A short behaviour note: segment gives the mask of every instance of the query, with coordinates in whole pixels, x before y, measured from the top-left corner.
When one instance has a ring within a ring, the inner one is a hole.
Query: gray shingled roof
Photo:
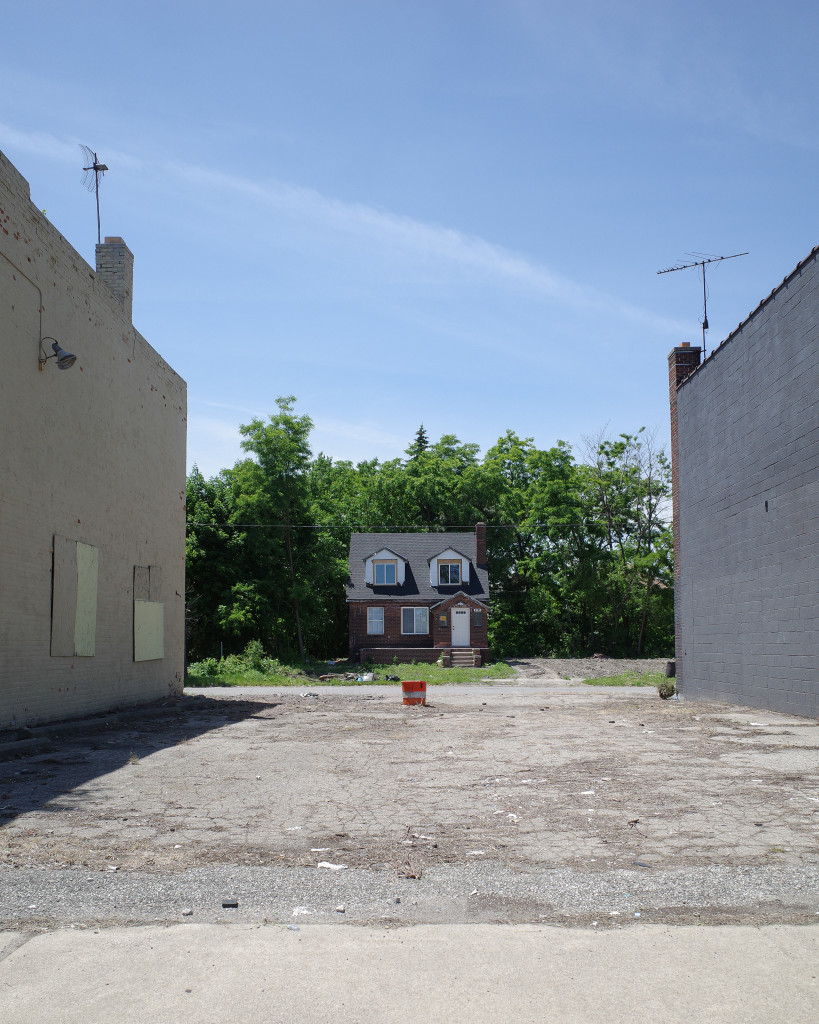
[[[360,533],[351,535],[347,601],[372,600],[384,601],[427,600],[437,602],[460,592],[486,604],[489,599],[489,584],[487,568],[475,566],[476,540],[474,533],[431,532],[427,533]],[[365,581],[365,564],[370,556],[387,547],[407,561],[405,583],[397,586],[381,586],[367,585]],[[432,587],[429,581],[429,560],[451,547],[470,560],[470,576],[468,584]]]

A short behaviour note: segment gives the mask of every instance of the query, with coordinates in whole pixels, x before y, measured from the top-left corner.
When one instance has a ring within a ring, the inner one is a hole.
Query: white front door
[[[452,617],[451,638],[452,647],[468,647],[470,644],[470,625],[469,620],[470,610],[467,608],[452,608],[451,613]]]

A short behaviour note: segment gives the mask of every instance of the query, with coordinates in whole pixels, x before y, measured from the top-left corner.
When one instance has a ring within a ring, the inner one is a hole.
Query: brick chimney
[[[692,346],[688,343],[683,343],[671,351],[668,357],[671,430],[672,500],[675,595],[679,595],[680,589],[681,555],[679,521],[678,462],[678,436],[677,389],[700,364],[702,348]],[[675,597],[675,651],[678,691],[682,688],[681,639],[681,623],[679,617],[679,598]]]
[[[123,239],[115,236],[111,237],[106,236],[105,243],[96,245],[96,270],[98,276],[121,303],[129,324],[132,320],[133,256]]]
[[[486,524],[482,522],[478,522],[475,527],[476,549],[476,565],[482,567],[486,567]]]

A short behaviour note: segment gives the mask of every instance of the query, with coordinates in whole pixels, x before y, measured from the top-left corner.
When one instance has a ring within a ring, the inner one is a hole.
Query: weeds
[[[429,686],[449,683],[476,683],[497,678],[508,678],[515,675],[510,666],[502,662],[478,668],[443,668],[437,664],[399,663],[395,658],[391,664],[376,666],[369,663],[365,666],[357,667],[346,661],[330,663],[310,660],[287,662],[265,656],[263,649],[258,642],[251,642],[241,655],[232,654],[222,659],[210,658],[188,665],[185,685],[192,687],[231,686],[327,686],[356,685],[359,681],[357,677],[365,672],[373,672],[374,678],[365,685],[395,685],[395,680],[386,680],[385,676],[397,676],[402,680],[423,679]],[[319,680],[318,676],[329,676],[333,678]]]
[[[627,672],[620,675],[585,679],[584,682],[589,685],[602,686],[651,686],[659,688],[668,684],[669,680],[661,672],[649,672],[642,674],[635,672]]]

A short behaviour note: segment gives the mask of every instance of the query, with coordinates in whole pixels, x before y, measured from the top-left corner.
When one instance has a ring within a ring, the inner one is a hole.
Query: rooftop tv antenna
[[[101,244],[100,212],[99,201],[99,189],[100,179],[109,168],[99,161],[97,154],[88,147],[80,144],[84,154],[84,161],[89,166],[84,166],[83,184],[88,190],[96,193],[97,218],[98,226],[98,244]]]
[[[688,256],[701,256],[702,258],[693,262],[671,266],[657,271],[658,275],[696,267],[700,267],[702,271],[703,291],[703,317],[701,322],[702,326],[703,346],[703,360],[707,357],[705,335],[709,328],[707,314],[706,265],[749,254],[748,251],[727,256],[712,256],[700,253],[687,253]]]

